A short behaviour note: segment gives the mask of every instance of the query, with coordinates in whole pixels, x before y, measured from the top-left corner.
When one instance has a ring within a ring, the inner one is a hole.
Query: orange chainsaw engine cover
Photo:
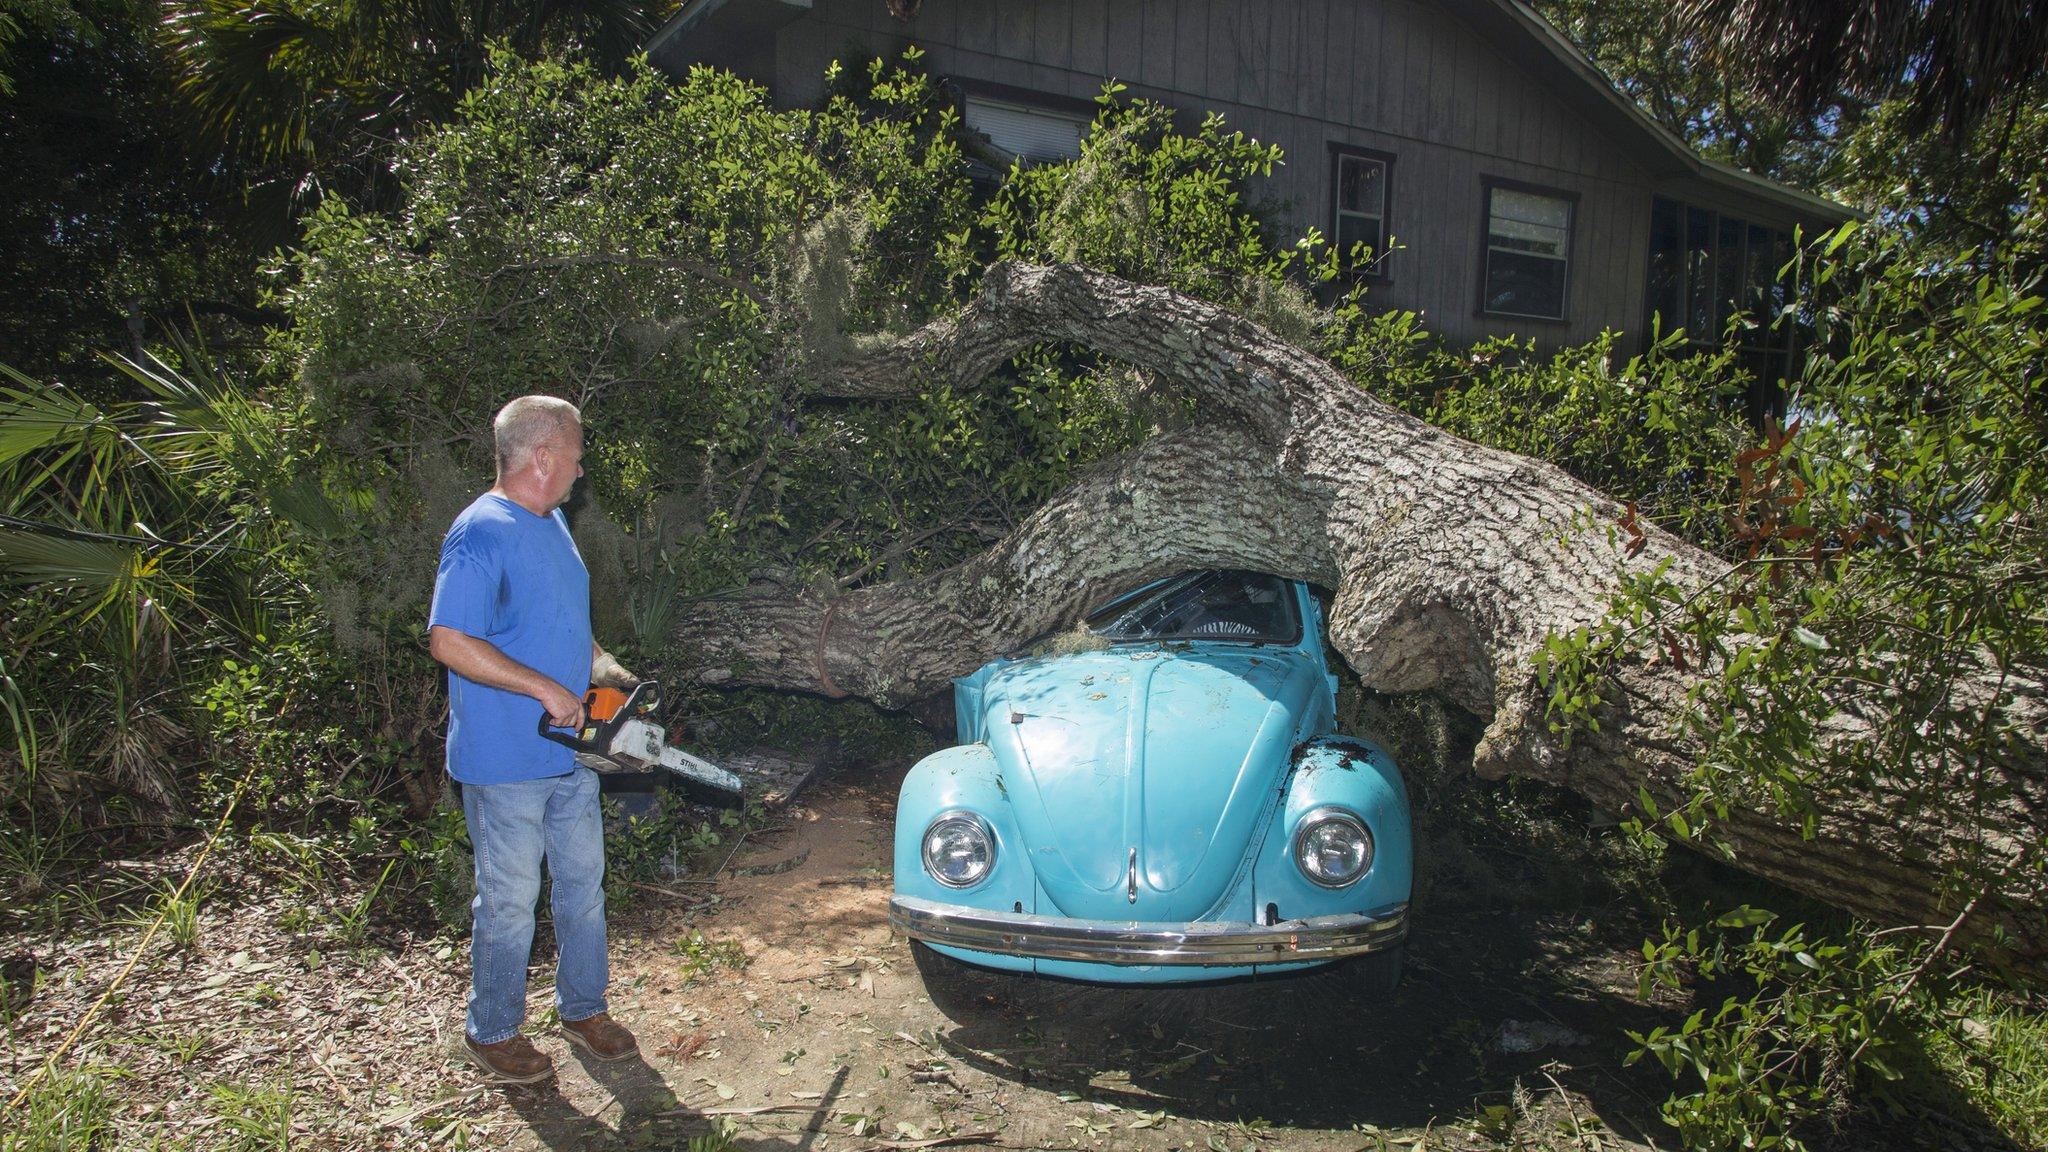
[[[628,703],[628,693],[617,689],[606,687],[592,687],[584,699],[589,723],[594,724],[612,720]]]

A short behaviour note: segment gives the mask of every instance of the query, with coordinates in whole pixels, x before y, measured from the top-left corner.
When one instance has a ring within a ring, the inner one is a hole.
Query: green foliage
[[[279,352],[329,429],[351,531],[329,550],[320,582],[344,649],[390,680],[394,699],[422,698],[429,671],[416,647],[441,529],[489,479],[488,416],[509,396],[536,389],[564,393],[586,410],[590,501],[572,512],[579,531],[624,540],[611,571],[594,561],[593,580],[659,585],[663,601],[731,586],[769,558],[814,565],[853,520],[898,523],[916,510],[845,482],[840,466],[887,451],[895,414],[863,411],[808,421],[795,414],[801,377],[841,352],[839,328],[920,320],[946,284],[925,254],[901,251],[902,236],[953,233],[965,222],[965,182],[929,82],[904,68],[869,70],[892,115],[865,115],[843,98],[817,113],[775,111],[758,89],[705,69],[676,86],[644,68],[617,82],[565,64],[520,67],[501,57],[499,69],[464,103],[460,123],[419,143],[399,166],[406,206],[392,218],[325,209],[313,221],[288,303],[299,323]],[[656,640],[661,610],[627,593],[614,624]]]
[[[1738,989],[1714,1009],[1701,1008],[1678,1025],[1630,1035],[1640,1046],[1629,1060],[1649,1057],[1693,1089],[1666,1102],[1662,1113],[1690,1147],[1804,1148],[1794,1129],[1818,1117],[1845,1111],[1860,1083],[1898,1081],[1894,1054],[1919,1029],[1933,986],[1921,983],[1912,948],[1886,943],[1840,943],[1811,936],[1804,924],[1779,929],[1777,914],[1743,906],[1717,916],[1703,927],[1666,926],[1662,940],[1645,942],[1640,994],[1647,999],[1653,988],[1680,989],[1692,976],[1710,987],[1733,985]]]
[[[1754,444],[1756,433],[1743,416],[1742,400],[1747,383],[1733,352],[1696,353],[1676,334],[1660,337],[1643,352],[1617,363],[1621,335],[1613,332],[1542,356],[1533,343],[1498,337],[1460,351],[1446,348],[1424,329],[1413,312],[1369,312],[1358,298],[1340,301],[1320,330],[1324,354],[1374,396],[1456,434],[1489,446],[1555,463],[1584,482],[1634,506],[1636,515],[1711,548],[1725,539],[1725,514],[1737,499],[1734,459]]]
[[[0,1133],[0,1152],[65,1152],[98,1146],[112,1135],[114,1103],[107,1087],[119,1071],[105,1066],[88,1066],[79,1068],[55,1070],[36,1084],[19,1106],[11,1110],[8,1127]]]
[[[737,970],[745,968],[751,961],[740,944],[731,940],[719,941],[710,939],[700,931],[693,930],[671,948],[678,959],[681,975],[685,982],[692,982],[713,974],[720,969]]]
[[[446,802],[434,806],[426,816],[415,821],[399,839],[399,847],[410,863],[436,923],[449,930],[463,930],[469,924],[470,904],[475,894],[473,857],[466,822],[459,806]]]
[[[15,83],[7,67],[7,57],[17,41],[27,32],[48,32],[77,28],[82,22],[78,13],[66,0],[0,0],[0,97],[12,97],[15,93]]]
[[[1637,815],[1670,835],[1721,847],[1713,826],[1735,809],[1784,813],[1814,833],[1822,805],[1845,795],[1882,795],[1890,813],[1995,830],[2026,797],[2025,761],[2039,743],[2005,719],[2015,683],[2048,647],[2048,615],[2039,592],[2048,573],[2041,467],[2047,423],[2031,380],[2048,340],[2039,274],[2009,249],[1985,272],[1978,252],[1948,253],[1912,247],[1897,233],[1847,227],[1811,251],[1819,341],[1793,405],[1795,426],[1734,457],[1724,473],[1735,486],[1718,543],[1736,564],[1729,577],[1704,590],[1678,586],[1658,572],[1628,583],[1601,625],[1549,640],[1538,664],[1550,691],[1553,726],[1596,723],[1605,670],[1620,659],[1667,659],[1703,671],[1682,714],[1682,738],[1698,752],[1684,804],[1664,812],[1644,793]],[[1766,913],[1742,911],[1693,929],[1673,928],[1646,952],[1648,981],[1674,983],[1681,964],[1696,966],[1702,980],[1744,973],[1754,989],[1643,1039],[1644,1051],[1697,1082],[1666,1114],[1701,1145],[1796,1145],[1799,1124],[1899,1076],[1892,1054],[1914,1036],[1937,1034],[1943,981],[1923,980],[1984,893],[2048,866],[2039,838],[1993,834],[1962,839],[1931,878],[1956,920],[1938,944],[1901,945],[1874,933],[1818,942],[1799,929],[1771,934]],[[2024,1118],[2024,1103],[1992,1108]]]
[[[293,1115],[297,1104],[295,1091],[288,1082],[282,1086],[252,1085],[242,1082],[223,1081],[212,1085],[209,1090],[211,1108],[220,1119],[229,1136],[225,1147],[238,1152],[287,1152],[293,1145]]]
[[[1682,1088],[1662,1108],[1689,1148],[1803,1148],[1857,1122],[1856,1112],[1909,1143],[1915,1131],[1953,1142],[1958,1117],[1974,1109],[1988,1126],[2018,1146],[2035,1147],[2048,1129],[2048,1080],[2043,1079],[2048,1016],[2006,988],[1967,983],[1968,964],[1939,941],[1852,930],[1826,935],[1765,909],[1742,905],[1688,926],[1673,922],[1643,946],[1642,996],[1668,996],[1690,990],[1707,1004],[1673,1025],[1630,1034],[1638,1046],[1628,1061],[1653,1060]]]
[[[1599,724],[1614,661],[1657,658],[1709,669],[1683,735],[1703,749],[1689,804],[1637,813],[1678,839],[1713,844],[1715,817],[1735,805],[1809,814],[1820,796],[1903,783],[1900,802],[1987,811],[2011,798],[2010,733],[1992,729],[1958,672],[1980,656],[2012,669],[2043,652],[2039,245],[2038,205],[1984,241],[1937,229],[1930,183],[1901,200],[1923,247],[1883,234],[1846,234],[1812,267],[1818,339],[1795,430],[1757,440],[1736,415],[1743,382],[1729,357],[1685,356],[1670,340],[1621,362],[1613,338],[1550,353],[1507,342],[1447,350],[1410,313],[1377,311],[1359,290],[1318,309],[1306,289],[1332,280],[1336,257],[1315,234],[1290,247],[1267,235],[1244,190],[1283,158],[1212,118],[1183,133],[1160,106],[1108,93],[1078,161],[1013,167],[991,197],[970,183],[956,116],[915,55],[836,70],[822,107],[779,111],[758,88],[705,69],[673,84],[647,71],[517,56],[421,94],[452,119],[399,149],[378,209],[327,199],[270,278],[294,326],[271,343],[269,392],[251,396],[182,348],[122,369],[140,401],[15,377],[0,399],[1,511],[37,528],[0,527],[0,709],[8,718],[8,878],[54,902],[56,863],[83,834],[74,801],[113,777],[136,801],[213,801],[251,760],[266,858],[307,893],[400,830],[399,860],[364,866],[365,895],[299,925],[360,942],[380,907],[414,891],[459,925],[471,882],[460,814],[436,798],[439,674],[419,644],[441,531],[490,478],[489,414],[512,394],[548,390],[582,404],[590,434],[588,491],[571,511],[606,642],[631,638],[633,666],[659,672],[676,606],[751,581],[822,594],[931,571],[986,546],[1089,465],[1199,413],[1156,399],[1137,373],[1056,348],[1031,349],[980,389],[935,388],[890,404],[822,400],[817,391],[848,358],[957,305],[990,258],[1076,261],[1216,300],[1327,356],[1365,389],[1463,436],[1552,461],[1631,504],[1625,521],[1576,528],[1635,536],[1651,521],[1723,552],[1738,568],[1721,587],[1679,591],[1655,572],[1626,587],[1608,621],[1546,643],[1537,665],[1559,733]],[[1668,1115],[1698,1143],[1787,1141],[1845,1097],[1874,1100],[1914,1048],[2012,1131],[2040,1131],[2039,1097],[1987,1073],[1946,1016],[1957,986],[1933,946],[1818,935],[1737,914],[1651,942],[1646,979],[1719,1003],[1640,1042],[1685,1082]],[[906,722],[863,704],[705,690],[684,700],[693,744],[716,750],[801,731],[816,754],[887,760],[918,743]],[[740,825],[673,818],[630,825],[613,838],[617,881],[654,877],[674,850],[722,852]],[[1694,73],[1671,78],[1676,121],[1739,159],[1785,163],[1784,143],[1729,127]],[[319,88],[362,62],[333,56],[276,79],[298,103],[275,141],[318,133],[349,92]],[[292,1104],[234,1087],[217,1099],[228,1129],[260,1146]],[[1466,804],[1488,834],[1563,819],[1507,786]],[[2007,1049],[2039,1036],[2037,1017],[1966,999]],[[1873,718],[1870,740],[1830,743],[1822,723],[1852,707]],[[1988,844],[1951,888],[2042,860],[2002,857]],[[699,975],[734,958],[697,938],[678,951]],[[1441,717],[1413,734],[1437,756],[1463,755]],[[1585,858],[1637,870],[1661,855],[1607,847]],[[2032,204],[2024,172],[1984,197]],[[219,23],[249,14],[185,8]]]
[[[2039,281],[1909,257],[1895,238],[1847,229],[1828,243],[1833,258],[1816,266],[1816,279],[1832,296],[1817,318],[1827,354],[1814,356],[1795,402],[1798,425],[1737,460],[1738,501],[1729,521],[1729,547],[1740,563],[1731,580],[1698,595],[1653,583],[1631,590],[1629,609],[1656,618],[1666,648],[1696,661],[1711,655],[1717,671],[1696,690],[1691,733],[1707,750],[1693,781],[1708,809],[1718,813],[1737,803],[1809,816],[1816,797],[1882,789],[1901,814],[1936,809],[1979,823],[2014,797],[2013,760],[2029,738],[1997,722],[2012,689],[2003,678],[2048,647],[2048,613],[2038,592],[2048,571],[2048,540],[2043,537],[2043,414],[2027,382],[2042,358],[2048,333]],[[1947,882],[1968,893],[2010,870],[2043,867],[2038,843],[2015,855],[1987,843]],[[1870,729],[1856,740],[1828,740],[1826,724],[1845,711],[1863,717]]]
[[[253,5],[206,0],[184,0],[166,7],[162,29],[178,69],[178,86],[210,133],[244,155],[270,162],[310,161],[309,170],[331,178],[342,165],[360,165],[419,127],[442,119],[485,72],[484,44],[529,57],[576,48],[606,68],[621,68],[672,11],[670,2],[619,0],[588,4],[478,6],[431,2],[402,5],[309,3],[304,0],[261,0]]]
[[[1599,490],[1635,504],[1640,515],[1690,539],[1711,545],[1721,536],[1721,514],[1730,499],[1730,462],[1754,442],[1755,432],[1741,415],[1745,377],[1735,367],[1735,354],[1688,355],[1679,336],[1669,336],[1616,368],[1617,333],[1606,333],[1585,344],[1565,348],[1542,360],[1512,340],[1487,341],[1471,349],[1461,373],[1439,376],[1426,416],[1431,422],[1468,439],[1554,463]]]
[[[290,633],[276,642],[263,635],[248,638],[235,656],[221,656],[215,669],[195,668],[194,699],[205,712],[205,728],[214,735],[216,746],[233,762],[257,761],[261,765],[249,785],[253,799],[263,806],[304,810],[332,797],[347,782],[349,769],[336,767],[353,742],[337,716],[320,717],[318,709],[341,694],[315,637],[306,635],[311,622],[302,618],[281,622]],[[239,777],[209,772],[197,782],[207,801],[225,800],[224,792]]]
[[[738,839],[763,823],[761,810],[751,805],[743,812],[724,808],[707,818],[681,803],[680,797],[666,798],[658,813],[622,818],[618,805],[607,799],[606,870],[607,906],[625,907],[635,902],[642,883],[660,886],[682,876],[703,878],[721,865],[737,847]]]
[[[281,579],[276,551],[291,515],[310,527],[332,520],[318,490],[303,482],[289,409],[264,406],[209,369],[202,350],[186,348],[182,372],[163,360],[113,361],[148,400],[102,406],[60,386],[44,387],[8,371],[12,384],[0,387],[0,472],[7,495],[0,504],[0,586],[9,604],[0,632],[7,648],[29,659],[10,687],[30,708],[13,717],[15,760],[5,786],[13,803],[38,785],[58,795],[82,791],[84,771],[156,806],[176,803],[178,789],[161,764],[191,734],[196,718],[187,692],[190,661],[257,638],[295,598],[289,577]]]
[[[129,926],[143,930],[161,921],[160,930],[169,946],[175,951],[190,952],[197,944],[199,933],[199,916],[204,894],[198,886],[181,892],[178,884],[165,881],[139,914],[128,921]]]
[[[1871,207],[1878,219],[1911,235],[1919,244],[1952,254],[1981,271],[1992,271],[2001,262],[2024,272],[2038,273],[2048,269],[2048,173],[2030,158],[2048,155],[2048,98],[2037,88],[2002,94],[1984,122],[1959,141],[1932,137],[1913,131],[1914,110],[1898,100],[1879,106],[1840,141],[1831,181],[1834,192],[1849,202]]]
[[[1147,100],[1117,101],[1123,85],[1111,83],[1098,98],[1101,108],[1075,162],[1047,165],[1016,163],[982,219],[996,256],[1045,263],[1083,263],[1140,283],[1170,285],[1219,303],[1239,306],[1257,298],[1296,264],[1301,252],[1273,245],[1243,201],[1245,185],[1269,174],[1282,159],[1281,150],[1228,129],[1221,114],[1208,113],[1192,135],[1175,129],[1173,108]]]
[[[162,81],[161,55],[154,41],[157,5],[130,0],[3,0],[0,7],[0,170],[0,360],[38,379],[61,378],[92,399],[108,398],[118,386],[118,376],[97,359],[102,350],[124,350],[133,355],[169,327],[192,324],[195,313],[218,331],[238,337],[246,330],[233,321],[254,318],[251,272],[263,241],[242,222],[245,170],[189,144],[179,101]]]
[[[1185,413],[1138,401],[1141,383],[1126,370],[1040,351],[1020,357],[1003,388],[929,390],[909,403],[802,405],[813,384],[869,340],[917,325],[970,287],[977,252],[1145,263],[1147,279],[1239,300],[1286,301],[1281,277],[1294,257],[1272,254],[1242,202],[1242,183],[1271,163],[1274,154],[1213,122],[1194,135],[1176,134],[1159,106],[1105,102],[1101,127],[1077,163],[1013,170],[1009,189],[977,210],[952,111],[911,54],[834,74],[834,95],[817,111],[776,111],[758,89],[705,69],[674,85],[645,70],[611,81],[573,64],[522,65],[505,56],[463,104],[457,123],[409,148],[397,169],[405,204],[388,217],[325,207],[313,220],[285,302],[297,323],[276,358],[305,388],[331,448],[329,477],[351,529],[326,547],[317,580],[343,649],[400,700],[429,698],[430,667],[416,648],[441,528],[488,478],[488,415],[519,391],[551,390],[583,404],[590,439],[588,499],[570,510],[595,581],[624,588],[605,634],[630,633],[655,663],[675,603],[758,579],[836,588],[928,571],[986,546],[1084,467]],[[1145,206],[1143,251],[1084,207],[1111,194]]]
[[[985,546],[1085,466],[1188,414],[1149,401],[1131,372],[1038,350],[1020,357],[1002,388],[929,391],[909,403],[804,405],[808,389],[841,358],[954,304],[998,234],[1103,264],[1117,235],[1070,211],[1022,221],[1023,196],[980,205],[955,138],[957,121],[912,52],[835,76],[836,95],[815,111],[776,111],[759,90],[707,69],[677,86],[643,69],[611,80],[582,65],[498,59],[451,126],[406,149],[394,171],[405,199],[389,216],[326,202],[276,281],[295,324],[271,352],[281,387],[252,395],[200,348],[176,345],[115,369],[142,402],[12,376],[0,413],[0,463],[9,477],[3,548],[9,600],[0,693],[12,738],[7,798],[28,854],[12,877],[39,898],[60,896],[64,856],[112,781],[132,805],[213,804],[253,760],[251,808],[279,813],[351,812],[372,822],[435,811],[431,740],[440,725],[439,675],[418,644],[440,530],[488,479],[487,417],[508,394],[551,387],[581,401],[590,419],[590,485],[574,517],[604,635],[627,636],[655,670],[677,604],[753,579],[842,587],[929,570]],[[1081,176],[1148,202],[1158,279],[1253,300],[1282,300],[1285,260],[1261,254],[1241,186],[1271,155],[1215,124],[1183,137],[1153,107],[1104,104],[1105,129]],[[906,747],[906,725],[869,708],[743,695],[731,702],[697,699],[711,743],[793,723],[850,756]],[[459,831],[416,828],[396,884],[460,906]],[[1040,193],[1076,176],[1064,167],[1017,170]],[[1165,149],[1171,163],[1145,161],[1139,141]]]
[[[2003,253],[2042,268],[2042,165],[2028,162],[2048,148],[2048,106],[2040,77],[2025,49],[2007,45],[2009,58],[2032,78],[2012,85],[1966,79],[1968,63],[1947,61],[1948,76],[1931,83],[1921,74],[1934,65],[1929,32],[1967,17],[1951,13],[1924,23],[1910,6],[1886,12],[1897,25],[1862,37],[1864,50],[1932,53],[1905,65],[1894,59],[1876,68],[1893,70],[1874,84],[1852,82],[1829,63],[1854,54],[1809,53],[1806,61],[1841,84],[1836,90],[1814,89],[1815,109],[1783,108],[1787,76],[1769,72],[1761,88],[1739,78],[1741,60],[1727,56],[1728,45],[1711,43],[1717,28],[1684,27],[1684,17],[1702,12],[1649,0],[1541,0],[1535,7],[1561,29],[1651,117],[1702,154],[1855,205],[1926,244],[1964,255],[1985,269]],[[1928,94],[1939,89],[1963,98],[1973,114],[1931,132]],[[1765,20],[1752,34],[1764,43],[1784,44],[1799,29]],[[2015,21],[1998,36],[2025,37],[2024,21]],[[1976,61],[1991,70],[1990,56]]]
[[[1619,87],[1659,124],[1709,158],[1808,187],[1819,168],[1829,161],[1841,119],[1860,112],[1861,103],[1844,95],[1819,114],[1797,115],[1775,109],[1768,99],[1729,83],[1725,63],[1714,58],[1708,47],[1683,33],[1675,6],[1653,0],[1541,0],[1534,7],[1569,36]]]
[[[2048,1014],[2039,1003],[1992,988],[1965,989],[1945,998],[1920,1034],[1931,1073],[1960,1088],[1961,1095],[2022,1147],[2048,1146]]]

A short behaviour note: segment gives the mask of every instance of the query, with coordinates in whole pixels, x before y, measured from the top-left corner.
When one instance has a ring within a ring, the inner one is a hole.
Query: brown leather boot
[[[598,1060],[608,1062],[626,1059],[637,1054],[637,1042],[628,1030],[610,1019],[608,1013],[601,1012],[582,1020],[560,1022],[565,1038]]]
[[[550,1077],[554,1071],[552,1060],[540,1051],[523,1035],[516,1035],[506,1040],[491,1044],[481,1044],[465,1034],[464,1044],[469,1056],[497,1082],[516,1084],[533,1083]]]

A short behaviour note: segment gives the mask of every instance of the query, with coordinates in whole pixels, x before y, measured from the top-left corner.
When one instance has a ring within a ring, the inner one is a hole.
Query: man
[[[550,1076],[553,1062],[520,1033],[543,859],[548,865],[557,949],[556,1002],[565,1038],[599,1060],[624,1060],[638,1051],[633,1035],[608,1017],[602,833],[597,774],[576,764],[572,750],[538,735],[540,717],[563,729],[584,723],[583,695],[592,680],[630,685],[633,679],[591,637],[587,572],[559,509],[582,474],[581,412],[566,401],[536,394],[509,401],[494,419],[497,483],[459,514],[445,537],[430,614],[430,653],[449,669],[450,716],[446,766],[460,788],[475,859],[471,984],[465,1030],[467,1051],[490,1075],[502,1081],[527,1084]]]

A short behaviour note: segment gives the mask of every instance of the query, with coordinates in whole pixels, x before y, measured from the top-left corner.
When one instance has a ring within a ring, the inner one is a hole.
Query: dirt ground
[[[1281,979],[1168,990],[1117,989],[943,967],[928,975],[886,921],[893,805],[900,774],[868,772],[823,778],[731,861],[740,874],[707,884],[650,886],[613,919],[614,1015],[640,1035],[643,1058],[607,1066],[579,1059],[552,1029],[545,944],[534,976],[531,1031],[560,1068],[556,1081],[533,1089],[486,1086],[458,1054],[466,955],[449,939],[387,935],[327,958],[277,927],[294,898],[208,909],[192,948],[141,966],[105,1021],[66,1064],[101,1071],[111,1102],[109,1147],[503,1148],[528,1149],[682,1148],[718,1124],[743,1148],[811,1150],[946,1147],[1175,1149],[1620,1148],[1651,1146],[1662,1075],[1622,1067],[1626,1028],[1645,1028],[1666,1015],[1636,1003],[1627,950],[1574,920],[1416,910],[1406,978],[1392,999],[1366,994],[1343,968]],[[36,997],[10,1013],[0,1086],[11,1096],[133,949],[133,932],[88,939],[49,935],[0,940],[0,951],[38,970]]]
[[[1417,920],[1406,979],[1391,1002],[1360,991],[1346,970],[1190,989],[1133,990],[1015,977],[941,964],[925,974],[907,942],[886,927],[895,775],[834,778],[814,788],[782,834],[741,856],[741,866],[775,872],[722,882],[716,903],[690,910],[654,906],[616,929],[616,1015],[641,1035],[647,1060],[611,1067],[579,1060],[557,1040],[542,1041],[563,1068],[551,1089],[495,1092],[486,1130],[520,1148],[670,1147],[714,1117],[732,1126],[741,1147],[769,1149],[972,1146],[1021,1148],[1264,1149],[1458,1148],[1520,1143],[1584,1149],[1637,1147],[1656,1085],[1620,1071],[1624,1026],[1646,1026],[1622,954],[1546,956],[1531,943],[1558,930],[1511,919]]]

